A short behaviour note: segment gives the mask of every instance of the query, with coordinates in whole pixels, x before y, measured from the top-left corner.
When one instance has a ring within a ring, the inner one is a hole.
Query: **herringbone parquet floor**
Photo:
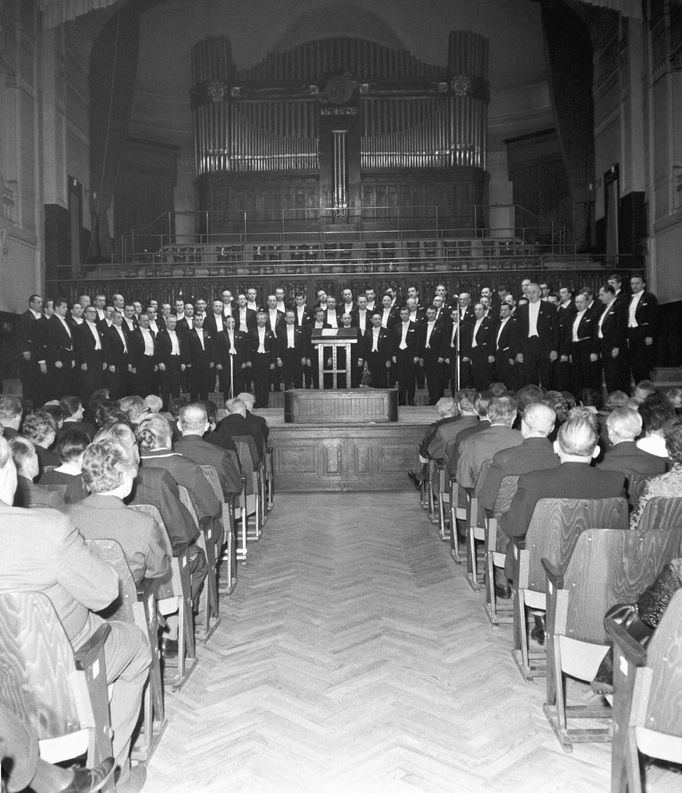
[[[279,494],[261,543],[250,546],[248,564],[239,568],[240,582],[233,596],[222,601],[222,624],[199,655],[199,664],[180,693],[168,695],[169,725],[150,764],[144,793],[178,793],[188,791],[251,793],[374,793],[410,791],[473,793],[480,791],[595,793],[610,790],[609,745],[581,745],[570,755],[563,754],[542,712],[544,680],[524,685],[510,655],[511,627],[490,627],[478,595],[472,593],[417,502],[414,492],[402,494]],[[649,778],[649,793],[673,793],[682,789],[682,776],[657,770]]]

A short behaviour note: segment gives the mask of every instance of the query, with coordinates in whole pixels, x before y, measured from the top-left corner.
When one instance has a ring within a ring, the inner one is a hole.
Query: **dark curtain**
[[[129,5],[119,9],[103,28],[93,47],[90,64],[90,104],[92,245],[89,258],[110,258],[112,251],[112,241],[106,215],[112,201],[115,185],[122,159],[133,100],[138,58],[139,38],[139,8]]]

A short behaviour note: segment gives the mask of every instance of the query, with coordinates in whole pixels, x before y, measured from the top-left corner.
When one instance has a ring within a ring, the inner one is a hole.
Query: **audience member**
[[[4,430],[2,434],[7,441],[18,434],[23,414],[23,409],[21,400],[16,397],[10,396],[0,396],[0,424]]]
[[[667,398],[656,393],[651,393],[640,404],[639,409],[642,419],[644,435],[635,443],[639,449],[662,458],[667,458],[668,456],[663,430],[664,425],[676,415],[674,407]]]
[[[61,434],[57,444],[57,455],[59,459],[60,465],[41,474],[38,480],[38,485],[66,485],[67,487],[64,497],[66,503],[75,503],[89,495],[83,483],[82,470],[83,455],[90,441],[87,434],[82,429],[68,429]]]
[[[53,509],[29,510],[10,506],[17,484],[17,474],[7,442],[0,437],[0,534],[3,550],[3,562],[0,568],[0,591],[42,591],[50,598],[73,647],[78,648],[94,634],[103,621],[94,613],[102,610],[118,597],[119,590],[117,574],[109,566],[101,562],[87,549],[81,536],[66,516]],[[131,793],[140,789],[144,783],[145,771],[143,766],[137,766],[131,770],[129,757],[131,737],[139,717],[143,690],[147,680],[150,657],[147,638],[137,626],[116,621],[109,621],[110,632],[105,644],[106,675],[109,686],[114,755],[120,770],[116,793]]]
[[[59,508],[64,504],[64,500],[59,493],[46,490],[33,483],[39,472],[39,463],[35,446],[23,436],[16,435],[9,442],[13,460],[17,473],[17,489],[13,501],[14,506],[28,508],[46,507]]]
[[[603,460],[598,464],[598,468],[604,470],[618,471],[628,474],[651,475],[663,473],[667,470],[667,460],[659,456],[650,453],[638,447],[635,441],[642,431],[642,418],[641,413],[627,407],[618,407],[611,411],[606,420],[611,447],[605,451]]]
[[[40,472],[49,466],[53,467],[59,464],[59,460],[56,454],[51,450],[56,438],[57,428],[56,423],[49,413],[39,410],[24,417],[22,425],[22,435],[34,444],[38,458]]]
[[[125,506],[123,499],[130,495],[137,472],[138,466],[134,456],[121,444],[113,439],[90,443],[83,457],[83,478],[90,494],[83,500],[68,507],[66,512],[85,539],[114,539],[120,544],[136,585],[144,578],[169,578],[170,560],[167,553],[170,543],[161,526],[150,516]]]

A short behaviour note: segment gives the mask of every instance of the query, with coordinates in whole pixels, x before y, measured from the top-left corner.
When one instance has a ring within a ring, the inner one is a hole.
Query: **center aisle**
[[[199,648],[199,663],[181,693],[167,695],[169,724],[149,767],[145,793],[227,792],[372,793],[379,791],[578,791],[590,793],[609,789],[610,745],[577,746],[573,756],[563,754],[543,714],[544,680],[524,685],[510,655],[511,626],[490,627],[478,596],[470,590],[412,491],[404,494],[278,494],[261,543],[249,545],[248,565],[239,568],[239,583],[232,597],[221,601],[222,623],[205,648]]]

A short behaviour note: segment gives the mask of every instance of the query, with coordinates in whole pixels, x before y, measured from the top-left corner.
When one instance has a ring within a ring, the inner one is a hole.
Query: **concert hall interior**
[[[66,791],[359,791],[601,791],[665,793],[682,788],[682,616],[679,593],[635,641],[629,619],[612,615],[615,604],[633,604],[665,574],[682,579],[682,0],[0,0],[0,533],[12,563],[0,562],[0,670],[0,751],[7,790]],[[68,584],[28,585],[34,546],[42,576],[75,542],[84,573]],[[63,587],[84,614],[80,630],[40,593]],[[12,718],[27,726],[31,751],[17,748]],[[540,515],[551,539],[531,543]],[[676,703],[667,728],[655,704]],[[567,701],[589,715],[577,729]],[[569,588],[590,596],[569,608]],[[127,554],[143,534],[148,549]],[[564,492],[557,482],[576,465]],[[38,770],[21,776],[30,757]]]

